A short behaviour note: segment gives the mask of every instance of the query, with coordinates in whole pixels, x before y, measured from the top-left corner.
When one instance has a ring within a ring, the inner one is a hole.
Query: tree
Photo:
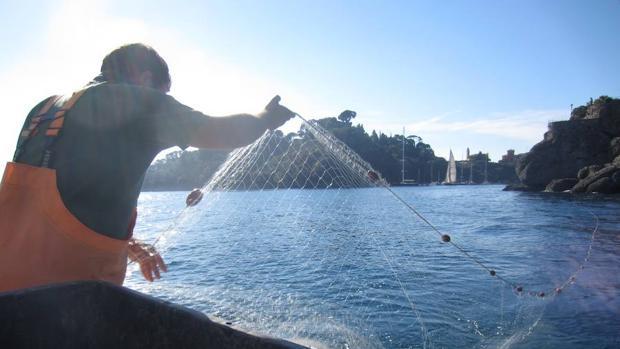
[[[372,142],[374,143],[378,143],[379,139],[377,134],[375,130],[373,130],[371,135],[370,137]]]
[[[406,137],[409,139],[413,139],[415,142],[417,139],[417,142],[422,142],[422,138],[416,135],[411,135]]]
[[[337,119],[347,124],[350,124],[352,119],[356,117],[356,112],[349,110],[344,110],[337,118]]]

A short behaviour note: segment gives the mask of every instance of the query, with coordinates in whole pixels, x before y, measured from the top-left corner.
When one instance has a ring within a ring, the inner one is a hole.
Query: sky
[[[124,43],[143,42],[155,47],[169,64],[173,82],[170,94],[185,104],[214,117],[243,112],[258,113],[274,95],[280,94],[284,105],[307,118],[336,116],[346,108],[358,112],[355,122],[363,124],[366,130],[394,134],[417,135],[432,146],[436,154],[447,158],[450,148],[460,160],[467,149],[488,153],[495,162],[509,149],[524,153],[541,140],[549,122],[568,119],[571,105],[577,106],[601,95],[620,97],[620,0],[574,1],[567,0],[375,1],[302,0],[222,1],[38,1],[25,0],[0,2],[0,94],[3,106],[3,126],[0,132],[0,168],[13,157],[14,147],[25,116],[34,105],[47,96],[75,91],[97,74],[104,55]],[[290,122],[282,130],[295,132],[300,123]]]

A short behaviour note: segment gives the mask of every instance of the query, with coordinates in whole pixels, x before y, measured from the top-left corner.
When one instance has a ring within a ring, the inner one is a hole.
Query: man
[[[162,150],[174,146],[208,148],[235,148],[251,143],[267,129],[276,129],[295,115],[280,104],[278,95],[257,115],[242,114],[216,118],[207,116],[180,103],[168,94],[171,82],[167,64],[154,49],[142,44],[130,44],[116,49],[104,58],[99,75],[83,89],[67,97],[50,97],[33,108],[25,121],[13,161],[7,165],[0,189],[0,291],[73,280],[106,280],[120,285],[124,281],[127,254],[140,262],[142,271],[147,281],[159,277],[159,269],[165,270],[165,264],[151,248],[130,239],[137,214],[135,210],[145,172],[155,156]]]

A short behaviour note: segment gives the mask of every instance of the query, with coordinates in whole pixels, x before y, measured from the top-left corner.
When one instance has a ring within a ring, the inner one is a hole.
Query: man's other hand
[[[145,279],[151,282],[160,278],[160,270],[166,272],[167,272],[167,267],[162,258],[152,245],[147,244],[134,239],[131,239],[128,244],[128,256],[130,260],[139,263],[141,271]]]

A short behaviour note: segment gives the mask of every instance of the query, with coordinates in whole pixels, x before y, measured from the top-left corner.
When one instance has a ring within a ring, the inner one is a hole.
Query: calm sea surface
[[[399,187],[394,190],[469,253],[496,270],[500,276],[525,289],[520,295],[449,244],[442,243],[436,233],[414,216],[385,189],[280,190],[256,192],[209,193],[199,205],[181,213],[187,192],[142,193],[135,236],[153,243],[159,236],[157,245],[171,269],[157,282],[147,283],[133,264],[125,286],[202,311],[232,326],[255,333],[279,337],[323,348],[620,348],[620,198],[502,192],[500,186],[484,186],[457,186]],[[577,271],[576,279],[556,297],[550,291],[569,279]],[[597,223],[590,261],[580,270]],[[527,295],[545,290],[545,298]]]

